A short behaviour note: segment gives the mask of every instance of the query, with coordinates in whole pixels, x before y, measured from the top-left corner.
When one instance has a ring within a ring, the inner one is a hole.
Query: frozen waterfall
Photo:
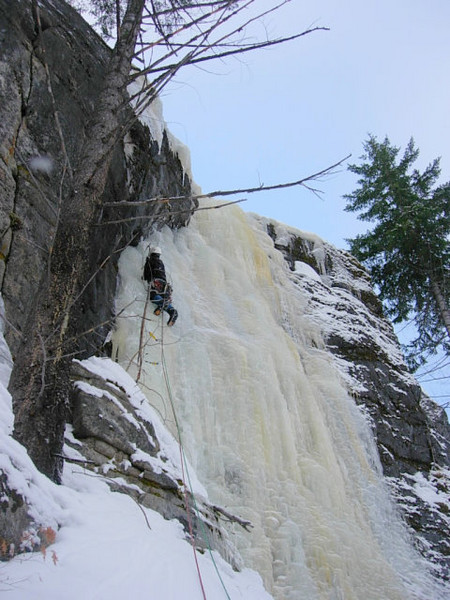
[[[266,231],[266,220],[231,206],[223,209],[197,212],[188,228],[173,231],[167,228],[152,237],[151,242],[162,247],[162,256],[174,288],[173,302],[180,314],[177,325],[169,330],[149,305],[144,330],[140,331],[147,292],[141,277],[149,240],[125,251],[120,260],[120,288],[116,303],[118,326],[114,339],[120,363],[136,377],[140,338],[144,346],[144,366],[140,379],[144,391],[173,434],[177,435],[162,364],[165,360],[184,448],[211,501],[253,523],[251,534],[236,526],[231,536],[247,565],[259,571],[273,597],[280,600],[395,600],[426,597],[419,591],[426,576],[391,505],[379,471],[376,451],[368,426],[342,383],[324,346],[319,329],[303,315],[304,298],[290,279],[288,266]]]

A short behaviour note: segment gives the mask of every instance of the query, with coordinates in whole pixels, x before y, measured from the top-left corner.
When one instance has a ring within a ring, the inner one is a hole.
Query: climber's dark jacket
[[[166,283],[166,276],[164,264],[160,258],[158,254],[151,254],[146,260],[144,268],[144,279],[149,282],[151,282],[158,279]]]

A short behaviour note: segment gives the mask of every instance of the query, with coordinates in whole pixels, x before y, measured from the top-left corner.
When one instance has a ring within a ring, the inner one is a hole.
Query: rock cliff
[[[13,354],[42,272],[46,267],[58,213],[58,205],[83,145],[85,130],[103,82],[104,70],[111,51],[74,9],[65,3],[45,0],[39,4],[42,31],[39,35],[32,0],[0,0],[0,95],[2,110],[0,126],[0,229],[2,236],[0,262],[0,283],[8,317],[7,339]],[[80,351],[91,354],[101,346],[111,325],[118,261],[122,249],[153,229],[167,223],[176,228],[185,224],[195,203],[188,199],[178,202],[176,211],[171,210],[170,203],[155,203],[120,211],[106,208],[99,226],[97,243],[90,257],[91,272],[97,274],[84,296],[81,311],[82,329],[90,332],[80,339]],[[157,140],[148,126],[136,120],[125,138],[119,141],[115,150],[104,195],[108,202],[190,195],[191,183],[165,133]],[[155,129],[161,129],[162,115],[155,114]]]

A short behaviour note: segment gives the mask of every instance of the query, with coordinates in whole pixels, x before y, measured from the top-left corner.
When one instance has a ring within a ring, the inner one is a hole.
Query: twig
[[[288,42],[299,38],[316,31],[329,31],[329,28],[325,27],[316,27],[299,34],[258,43],[251,45],[240,47],[236,49],[197,58],[190,58],[187,64],[191,65],[226,57],[272,46]],[[163,71],[164,72],[179,65],[180,63],[153,68],[150,67],[144,70],[144,74],[154,73]],[[210,46],[217,47],[214,43]]]
[[[98,464],[94,461],[86,459],[81,459],[71,458],[67,456],[62,454],[54,453],[53,456],[60,458],[67,462],[85,464],[92,464],[96,465]]]
[[[234,204],[240,203],[245,201],[245,199],[229,202],[218,205],[203,207],[199,207],[190,209],[175,211],[170,210],[168,214],[172,216],[189,212],[192,214],[201,210],[207,210],[218,209],[230,206]],[[145,219],[143,220],[152,218],[152,215],[143,215],[121,219],[110,221],[106,221],[99,224],[100,226],[113,224],[117,224],[131,221]]]
[[[40,390],[38,396],[38,400],[43,396],[45,387],[45,376],[46,372],[47,354],[45,344],[40,330],[37,328],[37,334],[39,338],[41,347],[42,354],[41,377],[41,383]]]
[[[64,136],[59,117],[59,113],[56,102],[51,81],[50,72],[45,56],[45,48],[42,42],[42,31],[39,7],[36,3],[35,10],[36,20],[39,33],[39,41],[41,42],[42,62],[46,73],[47,81],[47,89],[49,93],[51,101],[56,128],[60,140],[62,153],[68,166],[70,178],[73,179],[73,172],[67,152]]]
[[[252,529],[254,526],[251,521],[242,519],[230,513],[221,507],[216,505],[212,505],[212,509],[216,512],[221,514],[231,522],[235,522],[242,526],[246,531],[251,531],[247,528],[251,527]]]
[[[82,473],[77,473],[83,475],[92,477],[98,479],[102,479],[107,482],[110,482],[117,486],[120,484],[113,478],[103,475],[99,473],[90,473],[84,472]],[[134,501],[141,511],[143,515],[149,530],[152,530],[146,514],[143,507],[140,504],[137,499],[130,494],[126,492],[121,492],[126,494],[130,499]],[[145,492],[141,490],[143,496]],[[116,471],[121,475],[120,471]],[[98,463],[93,463],[96,464]]]

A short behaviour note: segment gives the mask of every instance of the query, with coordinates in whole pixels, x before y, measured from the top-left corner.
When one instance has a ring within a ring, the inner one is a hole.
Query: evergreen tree
[[[450,182],[436,186],[440,173],[440,159],[435,159],[422,173],[412,167],[420,154],[412,138],[408,144],[403,155],[399,158],[400,148],[394,147],[387,137],[379,143],[373,135],[363,145],[365,152],[360,165],[352,164],[347,169],[360,176],[357,190],[344,196],[347,200],[346,211],[359,212],[358,219],[375,223],[375,227],[370,231],[349,240],[351,252],[369,268],[373,281],[379,289],[387,313],[395,324],[413,318],[419,336],[406,347],[406,357],[411,368],[415,369],[425,361],[427,355],[436,353],[440,349],[450,355],[450,314],[449,309],[450,285],[449,243],[450,235]]]

